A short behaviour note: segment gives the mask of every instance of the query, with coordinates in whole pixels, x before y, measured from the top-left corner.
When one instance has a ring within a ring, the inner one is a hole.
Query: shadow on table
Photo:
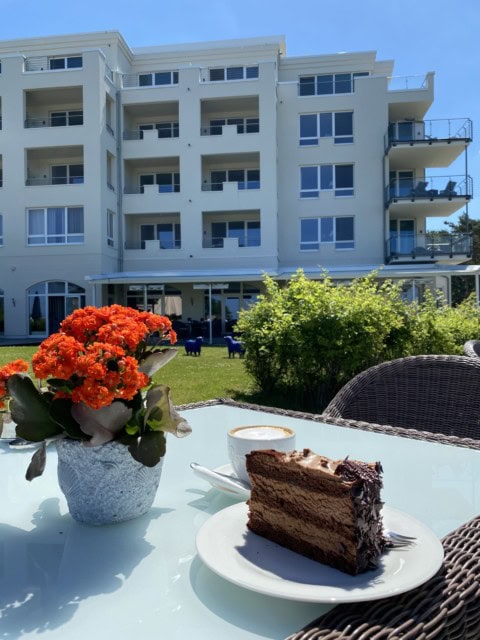
[[[27,633],[39,633],[58,628],[70,620],[83,600],[99,594],[111,593],[120,588],[124,581],[141,561],[150,554],[153,548],[144,538],[150,521],[171,510],[153,508],[142,517],[123,523],[98,527],[83,525],[74,521],[69,514],[60,515],[58,498],[50,498],[42,502],[32,521],[34,528],[29,531],[0,523],[0,638],[13,639]]]

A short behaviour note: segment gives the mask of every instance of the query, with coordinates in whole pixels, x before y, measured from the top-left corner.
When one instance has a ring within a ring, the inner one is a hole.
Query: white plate
[[[378,568],[356,576],[352,576],[302,556],[253,533],[246,527],[248,508],[247,503],[238,503],[218,512],[205,522],[196,536],[197,552],[205,564],[216,574],[237,585],[263,594],[286,599],[307,602],[332,603],[365,601],[385,598],[408,591],[424,583],[437,572],[443,562],[443,548],[441,542],[428,527],[406,513],[384,506],[382,512],[385,527],[418,538],[414,546],[388,550],[383,555]]]
[[[228,484],[222,484],[221,479],[214,479],[208,476],[197,473],[204,479],[211,484],[212,487],[229,495],[237,497],[245,500],[250,497],[250,491],[247,489],[243,489],[239,487],[237,489]],[[237,477],[233,470],[232,464],[226,464],[213,469],[213,471],[231,476],[232,478],[236,479]],[[194,469],[196,473],[198,472]]]

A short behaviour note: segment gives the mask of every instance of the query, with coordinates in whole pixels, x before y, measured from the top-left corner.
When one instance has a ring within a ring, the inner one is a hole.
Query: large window
[[[145,241],[150,240],[158,240],[160,249],[177,249],[181,248],[181,228],[179,223],[160,223],[156,224],[143,224],[140,226],[141,244],[143,250],[145,247]]]
[[[158,189],[160,193],[167,193],[180,192],[180,174],[175,172],[165,172],[167,173],[145,174],[140,175],[140,192],[143,193],[145,185],[158,185]]]
[[[82,68],[83,62],[81,54],[76,56],[71,56],[53,57],[49,59],[49,70],[56,70],[78,68]]]
[[[353,216],[341,216],[339,217],[305,218],[300,220],[300,249],[303,251],[319,251],[321,244],[333,244],[336,249],[354,249],[354,220]]]
[[[260,189],[260,169],[233,169],[231,170],[216,170],[211,172],[211,191],[219,191],[223,190],[223,182],[237,182],[239,190],[250,189]]]
[[[83,207],[47,207],[45,208],[32,208],[27,211],[28,221],[28,245],[34,245],[69,244],[82,244],[84,241],[84,211]]]
[[[300,167],[300,198],[314,198],[319,197],[321,191],[333,191],[335,196],[339,197],[350,196],[354,196],[353,179],[353,164],[346,164],[344,165],[331,165],[309,166]]]
[[[83,125],[83,110],[70,110],[66,111],[61,111],[51,112],[50,117],[50,124],[52,127],[57,126],[72,126]]]
[[[70,165],[56,165],[51,167],[52,184],[56,185],[59,184],[83,184],[84,180],[84,164],[72,164]]]
[[[259,72],[259,67],[255,65],[253,66],[237,66],[214,68],[209,69],[209,77],[210,81],[229,81],[250,79],[254,79],[258,78]]]
[[[232,221],[212,222],[211,227],[211,246],[214,248],[223,248],[223,238],[237,238],[239,247],[245,247],[260,246],[261,240],[260,222],[251,220],[249,221],[239,220],[241,221]]]
[[[75,310],[85,306],[85,289],[71,282],[59,281],[49,281],[47,282],[39,282],[28,289],[29,329],[29,334],[43,336],[58,331],[62,320]]]
[[[112,210],[107,210],[107,220],[106,218],[107,226],[107,245],[114,248],[115,242],[115,214]]]
[[[318,145],[321,138],[333,138],[335,144],[353,143],[353,111],[346,112],[330,112],[300,115],[300,145],[305,146]]]
[[[178,84],[179,78],[178,71],[160,71],[162,72],[144,73],[139,75],[139,86],[161,86]]]
[[[301,76],[299,79],[299,96],[326,95],[352,93],[354,89],[354,78],[362,76],[368,76],[369,72],[357,72],[353,73],[329,74]]]

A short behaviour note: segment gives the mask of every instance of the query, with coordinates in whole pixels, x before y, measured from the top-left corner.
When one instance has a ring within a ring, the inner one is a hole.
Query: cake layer
[[[334,461],[307,450],[300,452],[282,453],[274,451],[254,451],[247,456],[247,467],[252,487],[249,503],[250,511],[247,525],[254,532],[304,555],[352,574],[358,573],[375,566],[384,546],[382,528],[380,491],[382,486],[380,465],[347,460]]]

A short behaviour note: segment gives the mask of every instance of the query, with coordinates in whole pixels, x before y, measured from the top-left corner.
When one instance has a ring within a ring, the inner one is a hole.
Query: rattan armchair
[[[387,425],[397,428],[412,429],[462,438],[480,439],[480,358],[460,356],[422,355],[392,360],[372,367],[357,375],[340,390],[322,414],[327,418],[339,418],[364,422],[379,425]]]
[[[425,584],[407,593],[382,600],[339,605],[291,636],[286,640],[478,640],[480,636],[480,517],[476,517],[449,534],[442,540],[445,556],[444,562],[438,573]]]
[[[465,355],[471,357],[480,357],[480,340],[470,340],[465,343],[463,348],[464,352]]]

